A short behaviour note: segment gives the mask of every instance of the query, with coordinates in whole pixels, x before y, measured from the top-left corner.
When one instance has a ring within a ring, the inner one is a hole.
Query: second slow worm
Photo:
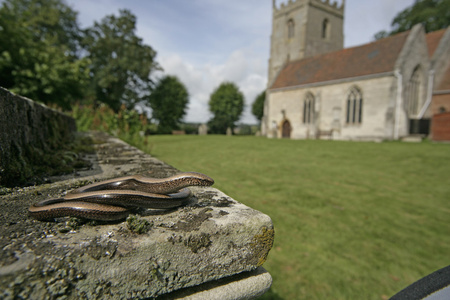
[[[215,183],[213,179],[203,174],[194,172],[187,172],[161,179],[145,177],[140,175],[123,177],[92,184],[83,187],[75,190],[67,194],[64,198],[45,200],[34,205],[29,208],[29,215],[39,220],[43,220],[65,216],[71,216],[97,220],[105,220],[110,221],[124,219],[129,213],[129,209],[141,207],[144,208],[150,208],[165,209],[177,207],[187,203],[192,192],[186,187],[191,186],[209,186]]]
[[[72,191],[72,193],[83,193],[101,190],[137,190],[149,193],[162,194],[168,194],[176,192],[182,188],[190,186],[209,186],[215,183],[213,179],[203,174],[195,172],[186,172],[165,178],[151,178],[140,175],[136,175],[118,178],[104,181],[88,185]]]

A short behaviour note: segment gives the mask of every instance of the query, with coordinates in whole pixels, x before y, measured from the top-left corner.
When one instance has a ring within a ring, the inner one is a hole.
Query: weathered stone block
[[[71,299],[129,299],[153,297],[254,270],[263,264],[273,243],[274,231],[270,217],[240,203],[214,188],[191,188],[194,195],[189,204],[181,208],[169,210],[143,210],[137,218],[148,221],[147,232],[140,234],[131,231],[127,222],[105,223],[94,225],[60,217],[54,222],[40,222],[27,217],[28,206],[43,199],[58,197],[75,188],[93,181],[140,173],[154,177],[164,177],[175,174],[177,170],[119,140],[96,132],[92,135],[97,153],[86,157],[92,161],[93,168],[65,178],[52,184],[18,189],[2,198],[0,202],[0,289],[0,299],[28,298],[41,299],[64,297]],[[271,282],[265,274],[265,286],[260,287],[259,294],[269,288]]]
[[[37,103],[27,98],[13,94],[7,90],[0,87],[0,185],[11,185],[21,183],[33,175],[33,169],[42,162],[42,158],[50,151],[57,149],[71,140],[76,129],[75,121],[70,117],[64,114]]]

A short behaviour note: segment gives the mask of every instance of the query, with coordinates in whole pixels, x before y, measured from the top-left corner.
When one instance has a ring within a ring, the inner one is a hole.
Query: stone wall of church
[[[439,88],[439,86],[444,79],[449,77],[450,75],[450,27],[448,27],[443,36],[433,56],[431,68],[435,70],[434,79],[434,88],[435,90]]]
[[[419,23],[418,25],[414,26],[410,33],[401,53],[400,54],[398,59],[396,68],[400,70],[403,80],[403,95],[405,100],[408,96],[408,85],[415,71],[418,70],[420,77],[420,86],[417,94],[419,94],[416,113],[408,116],[410,118],[416,118],[426,101],[427,97],[427,89],[428,85],[430,64],[424,29]],[[401,106],[405,111],[406,112],[404,105]]]
[[[393,75],[356,81],[345,81],[333,84],[268,92],[268,122],[269,126],[268,137],[282,137],[282,125],[287,119],[292,127],[290,137],[294,139],[323,138],[350,140],[377,140],[392,139],[394,130],[394,117],[396,98],[396,79]],[[347,108],[347,100],[350,90],[355,86],[360,89],[363,99],[362,120],[361,124],[347,124],[346,120]],[[310,124],[304,124],[303,120],[304,108],[304,101],[308,92],[315,96],[315,120]],[[403,117],[401,132],[405,131],[406,121]]]
[[[272,23],[271,48],[271,53],[269,63],[269,83],[271,82],[283,66],[288,60],[296,60],[303,57],[304,41],[304,25],[306,22],[306,12],[303,4],[299,1],[288,7],[283,6],[280,10],[275,10],[274,13]],[[288,32],[287,25],[289,20],[293,20],[294,27],[293,31],[295,35],[291,38],[288,38]]]
[[[343,25],[344,5],[338,6],[336,3],[332,4],[328,1],[316,0],[294,0],[287,3],[281,3],[279,8],[274,3],[272,20],[271,51],[269,62],[269,76],[268,85],[269,87],[280,70],[287,62],[332,51],[343,49]],[[329,33],[326,38],[322,38],[322,26],[325,19],[329,20]],[[292,36],[289,36],[288,27],[289,22],[293,22],[293,27]]]
[[[331,7],[329,4],[318,1],[311,1],[311,4],[308,8],[308,21],[306,25],[304,57],[314,56],[320,54],[326,53],[343,49],[344,38],[343,35],[343,11],[335,7]],[[323,36],[323,23],[325,19],[328,21],[328,27],[325,38]]]

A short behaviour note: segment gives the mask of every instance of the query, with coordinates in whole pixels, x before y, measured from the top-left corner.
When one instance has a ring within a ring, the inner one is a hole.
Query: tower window
[[[350,91],[347,100],[347,108],[346,123],[349,124],[361,124],[362,122],[362,113],[363,101],[362,94],[359,88],[355,87],[353,87]]]
[[[324,39],[328,39],[329,37],[330,26],[329,21],[328,19],[324,19],[322,23],[322,38]]]
[[[308,92],[306,95],[304,102],[303,115],[303,123],[306,124],[312,124],[314,121],[314,114],[315,100],[314,96],[310,93]]]
[[[288,39],[289,39],[293,38],[295,33],[294,30],[294,22],[291,18],[288,22]]]

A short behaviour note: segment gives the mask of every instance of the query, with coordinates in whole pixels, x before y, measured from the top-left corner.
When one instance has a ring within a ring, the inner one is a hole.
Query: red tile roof
[[[440,41],[446,30],[447,29],[443,29],[436,31],[426,34],[426,39],[429,55],[429,57],[432,57],[434,53],[437,48]]]
[[[445,73],[442,78],[441,82],[438,85],[436,89],[436,90],[441,91],[446,91],[450,90],[450,66],[449,64]]]
[[[409,31],[401,33],[360,46],[345,49],[321,55],[290,62],[280,73],[270,89],[274,89],[339,79],[355,77],[392,71],[409,33]]]

